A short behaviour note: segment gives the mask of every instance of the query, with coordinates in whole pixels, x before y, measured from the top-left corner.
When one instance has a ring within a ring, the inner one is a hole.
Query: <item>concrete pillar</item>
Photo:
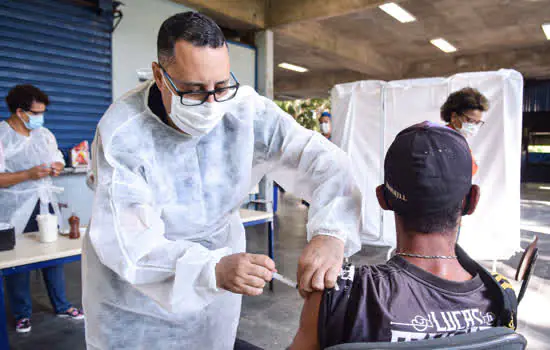
[[[257,63],[256,86],[258,93],[270,99],[274,99],[274,38],[273,31],[269,30],[259,32],[255,34],[255,40],[257,51]],[[260,198],[264,200],[268,203],[273,203],[273,181],[265,176],[259,184]],[[272,205],[266,204],[266,210],[271,211],[273,207]]]
[[[257,33],[255,36],[255,40],[257,51],[257,91],[262,95],[273,100],[274,94],[274,87],[273,89],[274,81],[273,77],[274,67],[274,38],[273,31],[269,30],[265,30]]]

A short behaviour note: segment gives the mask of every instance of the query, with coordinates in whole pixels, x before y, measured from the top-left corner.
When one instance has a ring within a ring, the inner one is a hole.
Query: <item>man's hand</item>
[[[297,277],[299,285],[300,294],[304,297],[315,290],[322,291],[326,288],[333,288],[343,263],[344,244],[340,239],[330,236],[320,235],[312,238],[310,242],[305,247],[299,260],[298,266]]]
[[[38,166],[36,166],[28,170],[27,171],[28,175],[31,180],[36,180],[41,179],[50,175],[50,168],[45,165],[47,164],[42,164]]]
[[[271,281],[273,272],[276,272],[275,263],[268,256],[262,255],[244,253],[240,253],[223,257],[215,267],[217,286],[237,294],[242,294],[252,296],[256,296],[262,294],[265,283]]]
[[[59,174],[63,171],[64,167],[64,164],[60,162],[55,162],[51,164],[51,176],[59,176]]]

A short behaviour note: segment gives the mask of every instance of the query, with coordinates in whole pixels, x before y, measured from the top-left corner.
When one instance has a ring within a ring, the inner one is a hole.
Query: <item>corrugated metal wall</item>
[[[524,112],[550,112],[550,79],[545,81],[526,81],[524,93]]]
[[[5,102],[5,97],[10,88],[18,84],[28,83],[37,86],[49,95],[51,103],[45,116],[46,125],[55,135],[61,149],[68,149],[83,140],[91,141],[98,121],[110,104],[112,98],[111,75],[111,42],[112,12],[107,11],[98,16],[97,4],[105,5],[105,0],[98,1],[42,0],[1,0],[0,5],[0,96],[2,100],[0,104],[0,118],[4,119],[10,115]]]

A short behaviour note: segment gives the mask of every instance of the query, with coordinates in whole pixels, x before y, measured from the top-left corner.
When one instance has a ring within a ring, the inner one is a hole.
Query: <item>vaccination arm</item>
[[[316,292],[309,295],[304,301],[298,330],[288,350],[318,350],[320,347],[318,336],[318,325],[319,311],[322,298],[322,292]]]

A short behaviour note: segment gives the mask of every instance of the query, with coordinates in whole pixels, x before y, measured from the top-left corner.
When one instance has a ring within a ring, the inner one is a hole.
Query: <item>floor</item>
[[[540,256],[530,287],[519,309],[519,332],[526,336],[529,342],[529,349],[548,349],[550,341],[550,190],[541,190],[537,184],[522,187],[522,246],[526,247],[535,233],[539,238]],[[275,289],[273,293],[267,291],[260,297],[244,297],[238,337],[263,349],[284,349],[290,342],[297,328],[301,305],[301,299],[297,291],[275,281]],[[39,349],[72,350],[85,349],[83,322],[59,319],[52,315],[41,277],[36,273],[32,273],[33,304],[34,308],[32,333],[25,335],[18,335],[10,329],[10,341],[14,350]],[[301,249],[306,244],[305,231],[307,209],[293,196],[287,194],[281,198],[276,225],[276,261],[279,272],[291,278],[295,275],[297,263]],[[69,300],[76,305],[80,305],[80,263],[73,263],[66,266],[67,292]],[[267,246],[266,232],[261,226],[247,229],[248,252],[265,253]],[[358,264],[371,264],[385,262],[387,249],[365,247],[352,259]],[[512,278],[521,254],[517,254],[510,259],[497,264],[497,271]],[[491,262],[484,262],[488,268],[492,268]]]

